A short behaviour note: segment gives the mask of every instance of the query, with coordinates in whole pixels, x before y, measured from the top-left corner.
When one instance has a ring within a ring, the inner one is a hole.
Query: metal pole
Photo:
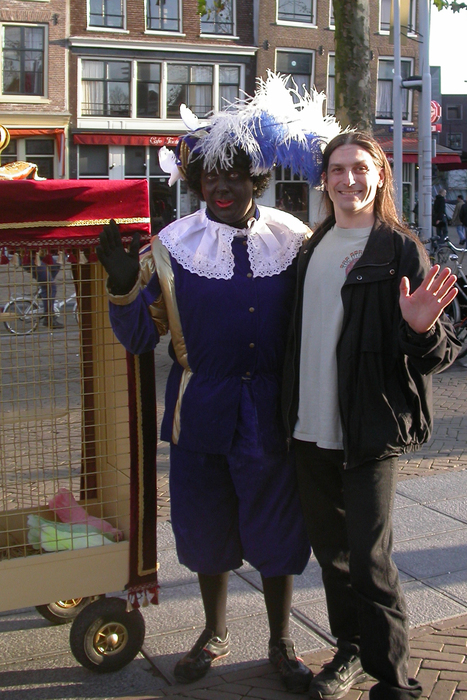
[[[420,0],[419,7],[420,37],[421,37],[419,59],[422,78],[422,90],[419,102],[419,175],[418,190],[419,196],[418,213],[419,225],[422,230],[422,239],[427,239],[431,237],[432,229],[432,158],[431,127],[431,79],[429,57],[430,20],[430,0]]]
[[[393,105],[393,173],[395,189],[395,197],[396,209],[400,219],[402,216],[402,152],[402,90],[401,83],[402,79],[401,74],[401,38],[400,15],[400,0],[393,0],[394,51]]]

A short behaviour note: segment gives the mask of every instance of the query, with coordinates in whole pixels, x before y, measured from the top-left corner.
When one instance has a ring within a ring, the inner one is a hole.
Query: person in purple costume
[[[167,383],[161,438],[170,442],[170,482],[171,516],[179,561],[197,574],[205,613],[205,628],[192,648],[174,667],[175,679],[184,684],[203,678],[213,662],[229,654],[230,638],[226,623],[227,590],[230,571],[241,567],[244,560],[260,571],[269,625],[269,660],[277,668],[288,691],[306,692],[313,674],[297,656],[289,629],[294,574],[301,574],[308,562],[310,550],[300,507],[293,461],[288,449],[280,413],[280,390],[285,344],[295,288],[297,253],[309,228],[291,214],[255,204],[269,181],[269,173],[252,174],[252,156],[236,143],[228,142],[223,159],[209,161],[201,149],[211,130],[199,128],[179,141],[177,164],[187,184],[207,206],[165,227],[142,255],[138,255],[139,240],[136,235],[127,253],[123,247],[117,225],[112,221],[102,232],[98,256],[109,275],[110,316],[113,330],[126,349],[135,354],[153,349],[168,326],[171,334],[170,352],[174,361]]]

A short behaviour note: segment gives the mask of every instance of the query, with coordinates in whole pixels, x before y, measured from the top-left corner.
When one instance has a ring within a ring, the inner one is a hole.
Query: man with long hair
[[[396,568],[391,556],[393,534],[392,514],[398,471],[398,456],[421,446],[429,437],[432,428],[431,375],[447,367],[456,357],[457,341],[441,311],[455,297],[454,278],[449,269],[430,268],[424,247],[398,219],[394,203],[391,169],[383,150],[371,136],[360,132],[347,132],[332,139],[324,150],[322,179],[328,216],[300,250],[298,272],[298,293],[286,358],[283,392],[285,421],[295,449],[300,495],[312,549],[322,569],[331,630],[337,641],[337,654],[310,683],[311,698],[337,700],[368,674],[378,680],[369,693],[372,700],[403,700],[420,697],[421,685],[408,677],[409,646],[406,608]]]

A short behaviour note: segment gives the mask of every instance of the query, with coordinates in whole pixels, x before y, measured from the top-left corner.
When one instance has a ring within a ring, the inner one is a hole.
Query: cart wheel
[[[133,660],[143,645],[145,633],[145,626],[144,619],[139,610],[126,611],[126,602],[118,598],[103,598],[85,607],[74,620],[70,632],[70,647],[75,658],[84,667],[99,673],[105,673],[119,670]]]
[[[53,624],[57,625],[69,623],[77,616],[82,609],[96,599],[95,597],[82,597],[66,600],[62,600],[44,605],[36,606],[36,610],[46,619]]]

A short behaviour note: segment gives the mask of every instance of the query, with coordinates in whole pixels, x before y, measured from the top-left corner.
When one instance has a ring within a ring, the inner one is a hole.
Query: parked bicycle
[[[36,293],[32,296],[25,295],[12,298],[4,307],[2,315],[6,329],[11,333],[15,335],[27,335],[32,333],[38,328],[40,320],[46,316],[42,294],[40,287],[37,287]],[[54,312],[56,316],[64,314],[67,309],[71,307],[74,319],[78,323],[79,322],[78,305],[75,292],[71,296],[64,300],[55,300],[54,305]]]

